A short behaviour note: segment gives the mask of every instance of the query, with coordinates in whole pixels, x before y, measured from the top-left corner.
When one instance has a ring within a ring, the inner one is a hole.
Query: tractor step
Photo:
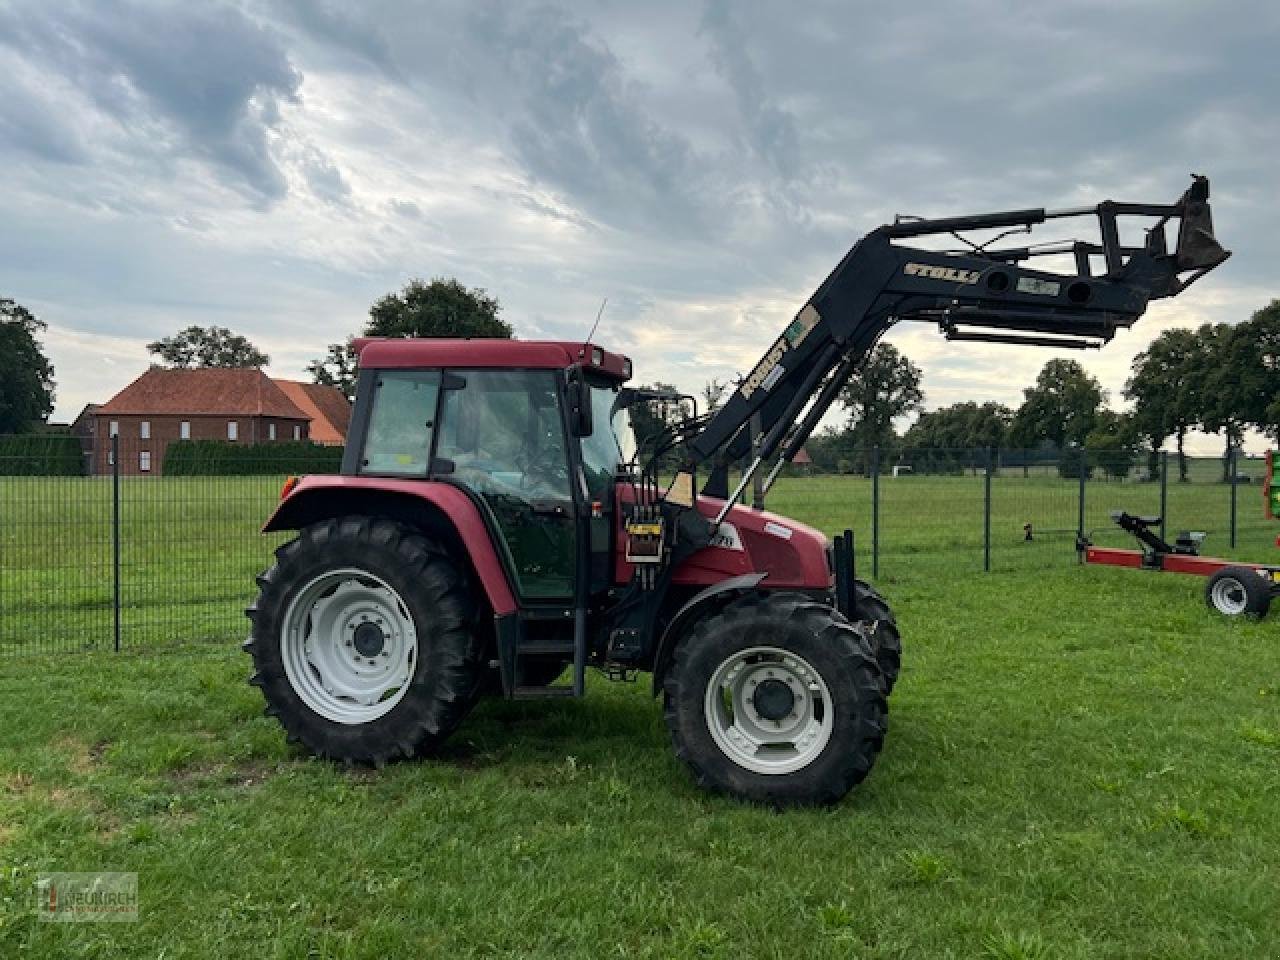
[[[521,642],[517,648],[517,654],[521,656],[528,655],[560,655],[572,657],[575,651],[574,643],[538,642]]]
[[[576,692],[573,686],[517,686],[513,692],[512,699],[523,700],[554,698],[574,697]]]

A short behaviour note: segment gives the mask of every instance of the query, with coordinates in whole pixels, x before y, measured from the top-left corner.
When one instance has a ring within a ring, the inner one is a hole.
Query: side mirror
[[[593,432],[592,400],[590,387],[586,381],[580,366],[569,368],[567,384],[567,397],[570,431],[573,436],[581,438],[591,436]]]

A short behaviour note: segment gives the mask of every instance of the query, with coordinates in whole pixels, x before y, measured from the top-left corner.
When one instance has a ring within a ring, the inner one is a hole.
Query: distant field
[[[241,610],[253,593],[253,580],[283,536],[262,537],[257,531],[275,503],[282,477],[213,477],[205,478],[124,478],[121,483],[122,632],[125,644],[134,647],[237,637],[245,630]],[[0,651],[73,649],[112,642],[111,482],[104,478],[0,478]],[[981,475],[957,477],[915,476],[881,478],[880,579],[893,584],[982,569],[984,488]],[[1073,564],[1078,497],[1077,483],[1041,471],[1024,478],[1016,468],[992,479],[992,569],[1033,571]],[[871,483],[867,478],[818,476],[781,479],[769,497],[769,508],[835,534],[848,526],[855,531],[861,572],[871,574]],[[1229,554],[1229,487],[1215,482],[1216,461],[1196,462],[1197,483],[1169,485],[1170,531],[1184,527],[1209,530],[1208,550]],[[1127,539],[1110,524],[1108,511],[1118,508],[1153,514],[1159,512],[1159,485],[1128,482],[1091,482],[1087,491],[1086,526],[1100,543],[1121,544]],[[1280,525],[1263,519],[1259,484],[1239,488],[1239,544],[1233,556],[1266,560],[1275,553],[1273,539]],[[1032,522],[1035,542],[1023,541],[1023,523]]]

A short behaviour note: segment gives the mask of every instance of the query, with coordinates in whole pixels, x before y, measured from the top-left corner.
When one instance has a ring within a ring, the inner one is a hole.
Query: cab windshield
[[[619,388],[615,386],[592,386],[591,388],[593,430],[591,435],[581,440],[583,464],[589,489],[593,497],[602,495],[612,481],[619,465],[631,462],[636,452],[636,443],[628,409],[614,410]]]

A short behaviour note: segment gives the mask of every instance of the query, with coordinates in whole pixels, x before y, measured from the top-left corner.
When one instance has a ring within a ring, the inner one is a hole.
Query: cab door
[[[432,474],[467,487],[485,501],[495,520],[509,558],[518,593],[525,600],[571,600],[574,596],[577,551],[575,515],[560,394],[554,370],[451,370],[443,383]]]

